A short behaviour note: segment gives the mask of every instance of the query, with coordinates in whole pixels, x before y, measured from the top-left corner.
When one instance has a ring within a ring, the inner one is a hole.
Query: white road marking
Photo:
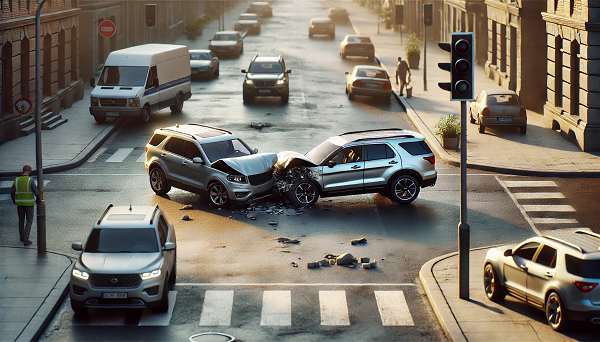
[[[10,195],[11,194],[0,194],[0,202],[5,201],[11,201],[12,199]]]
[[[263,291],[263,302],[261,320],[261,325],[278,326],[291,326],[291,291]]]
[[[169,291],[168,295],[169,301],[169,305],[168,312],[164,313],[155,313],[150,309],[145,309],[139,321],[139,326],[168,326],[171,319],[177,295],[177,291]]]
[[[0,188],[8,188],[10,189],[14,183],[14,180],[10,180],[12,181],[0,181]],[[44,180],[44,186],[46,186],[50,181],[51,180]],[[37,183],[37,181],[36,177],[33,177],[36,181]]]
[[[113,163],[122,162],[133,150],[133,148],[119,148],[110,158],[105,161],[109,163]]]
[[[96,161],[99,156],[106,152],[107,148],[100,148],[86,161],[90,163],[91,163]]]
[[[383,326],[415,326],[407,304],[403,291],[374,291]]]
[[[533,212],[531,211],[540,212],[575,212],[575,209],[570,205],[523,205],[523,209],[528,212]]]
[[[176,283],[177,286],[196,286],[203,287],[201,286],[212,287],[222,286],[231,287],[248,286],[252,287],[261,286],[275,286],[279,287],[283,286],[288,287],[303,287],[301,286],[312,287],[334,286],[338,287],[343,286],[383,286],[387,287],[392,286],[418,286],[414,283]]]
[[[137,163],[144,162],[145,162],[146,153],[144,151],[139,158],[138,156],[138,159],[136,161]]]
[[[578,230],[584,230],[592,232],[590,228],[563,228],[561,229],[556,229],[546,230],[542,230],[541,233],[545,235],[560,234],[564,234],[566,233],[571,234],[577,231]]]
[[[502,181],[498,176],[494,176],[499,183],[504,189],[505,191],[511,198],[523,216],[529,224],[533,231],[539,236],[541,235],[539,231],[536,227],[535,224],[523,208],[518,202],[514,195],[508,188],[506,184],[508,181],[506,182]]]
[[[229,326],[231,323],[231,319],[234,294],[234,290],[222,291],[214,291],[210,290],[205,292],[204,302],[199,326]]]
[[[533,222],[537,224],[574,224],[579,222],[575,219],[571,219],[551,218],[532,218]]]
[[[321,319],[321,325],[334,326],[346,326],[350,325],[346,296],[345,291],[319,291],[319,296]]]
[[[522,193],[514,193],[515,198],[520,199],[548,199],[565,198],[565,197],[562,193],[558,192],[544,192],[534,193],[524,192]]]
[[[551,181],[506,181],[504,182],[507,187],[553,187],[557,186],[555,182]]]

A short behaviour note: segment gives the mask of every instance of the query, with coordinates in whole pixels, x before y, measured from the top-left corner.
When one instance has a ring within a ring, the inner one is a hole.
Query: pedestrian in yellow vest
[[[33,242],[29,239],[33,218],[35,200],[34,194],[36,198],[39,196],[39,192],[36,182],[29,176],[32,171],[32,167],[26,164],[23,168],[23,175],[16,178],[11,189],[11,196],[14,204],[17,205],[19,221],[19,228],[20,240],[24,243],[25,247]]]

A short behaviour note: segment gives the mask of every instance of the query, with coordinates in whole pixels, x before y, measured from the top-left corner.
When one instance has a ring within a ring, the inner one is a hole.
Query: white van
[[[107,58],[97,84],[92,77],[89,84],[94,88],[91,94],[90,114],[94,116],[96,122],[103,123],[107,117],[139,117],[141,122],[148,122],[151,112],[169,107],[173,113],[182,112],[183,102],[191,97],[191,71],[188,48],[181,45],[153,44],[145,44],[111,52]]]

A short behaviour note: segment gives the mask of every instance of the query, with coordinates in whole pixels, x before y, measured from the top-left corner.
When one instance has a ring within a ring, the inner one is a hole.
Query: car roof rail
[[[393,135],[395,136],[376,137],[361,138],[359,139],[354,140],[355,142],[358,141],[380,140],[392,139],[405,138],[414,138],[414,136],[412,135]]]
[[[357,131],[347,132],[340,135],[341,136],[353,134],[363,133],[381,131],[393,131],[402,130],[404,129],[396,128],[387,128],[383,129],[377,129],[367,130]]]
[[[231,132],[221,128],[218,128],[206,125],[195,123],[191,123],[187,124],[190,125],[199,126],[216,130],[228,133],[229,134],[233,134]]]
[[[574,248],[578,250],[582,253],[584,253],[583,249],[581,247],[569,242],[563,240],[552,236],[543,235],[542,237],[556,241],[564,244]]]
[[[159,209],[159,207],[160,206],[156,205],[153,212],[151,217],[150,220],[150,224],[154,223],[153,222],[154,217],[156,213]]]
[[[580,229],[574,232],[577,234],[584,234],[592,236],[600,239],[600,234],[595,233],[591,231]]]
[[[174,133],[186,135],[191,137],[195,140],[197,140],[195,136],[194,135],[190,133],[184,132],[179,131],[168,128],[161,128],[161,130],[166,131],[172,132]]]
[[[108,205],[108,206],[103,213],[97,222],[97,224],[100,224],[103,219],[109,210],[109,209],[113,207],[113,204],[112,203]]]

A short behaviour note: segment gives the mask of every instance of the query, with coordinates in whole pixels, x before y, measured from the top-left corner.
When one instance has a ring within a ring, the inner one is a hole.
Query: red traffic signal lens
[[[455,69],[457,73],[463,74],[467,73],[470,69],[470,64],[467,60],[463,59],[459,59],[455,64]]]
[[[463,80],[459,80],[461,81],[456,82],[454,89],[456,93],[461,94],[459,95],[464,95],[468,93],[470,89],[470,86],[468,82]]]
[[[470,45],[468,41],[464,39],[459,39],[455,44],[455,51],[460,54],[464,54],[468,52],[470,48]]]

